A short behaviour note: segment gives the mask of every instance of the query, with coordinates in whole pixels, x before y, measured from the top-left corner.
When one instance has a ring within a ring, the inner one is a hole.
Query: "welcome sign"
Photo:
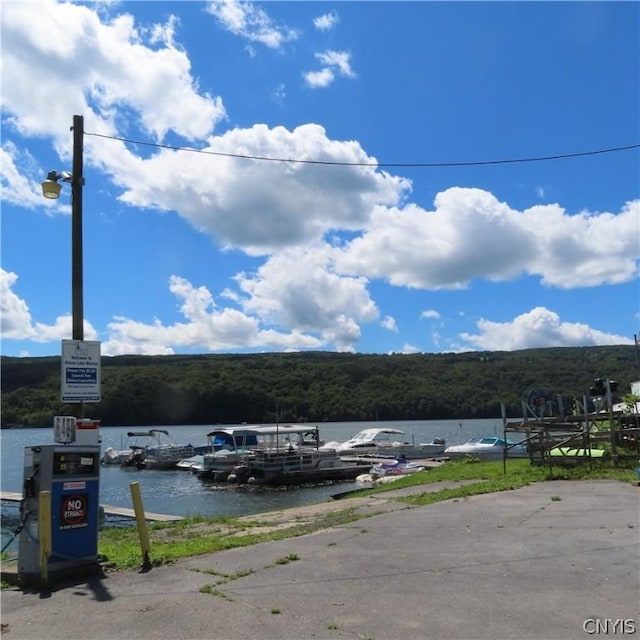
[[[100,342],[94,341],[62,340],[61,373],[61,397],[63,402],[75,403],[86,402],[101,402],[101,369]]]

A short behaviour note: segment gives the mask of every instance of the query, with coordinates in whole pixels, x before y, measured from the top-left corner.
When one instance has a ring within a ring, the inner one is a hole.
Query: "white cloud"
[[[328,50],[321,53],[316,53],[315,56],[321,63],[327,67],[337,68],[341,75],[345,77],[352,78],[357,77],[350,65],[350,59],[351,55],[349,52]]]
[[[313,21],[314,27],[318,30],[323,31],[327,31],[333,29],[339,22],[339,17],[336,11],[334,10],[330,12],[316,17]]]
[[[16,339],[32,338],[34,335],[34,331],[31,325],[31,316],[28,305],[11,290],[17,281],[18,277],[15,273],[8,272],[0,268],[0,327],[3,338]]]
[[[271,328],[262,328],[259,318],[231,308],[218,309],[210,292],[204,287],[195,287],[185,279],[174,275],[169,280],[169,289],[181,302],[180,310],[186,321],[166,326],[158,320],[151,325],[120,317],[109,323],[110,337],[102,344],[102,354],[115,355],[129,353],[156,354],[169,354],[174,352],[174,348],[186,348],[209,351],[227,351],[242,348],[267,349],[282,351],[319,348],[324,345],[320,340],[297,330],[286,332],[277,331]]]
[[[286,98],[286,84],[281,83],[273,90],[272,95],[273,100],[277,103],[282,104]]]
[[[57,204],[57,201],[47,201],[43,199],[41,187],[43,176],[42,172],[29,152],[25,150],[20,150],[13,142],[7,141],[0,149],[0,190],[2,202],[6,204],[13,204],[22,206],[26,208],[35,208],[48,204],[47,210],[51,212],[56,211],[70,212],[70,207]]]
[[[378,310],[368,291],[366,279],[336,274],[332,265],[332,248],[319,246],[314,248],[282,251],[271,257],[253,274],[239,274],[236,279],[239,287],[247,297],[242,304],[244,311],[258,316],[265,322],[295,330],[320,334],[323,342],[336,344],[338,350],[351,350],[360,337],[360,323],[374,321],[378,316]]]
[[[157,355],[174,353],[174,348],[187,348],[199,351],[227,351],[246,348],[286,351],[321,348],[333,343],[338,351],[354,351],[360,336],[359,323],[374,321],[378,316],[377,307],[370,297],[362,280],[340,277],[330,272],[328,264],[317,263],[315,273],[296,268],[301,260],[314,261],[317,257],[290,254],[288,260],[272,260],[252,278],[244,275],[238,277],[239,285],[247,297],[242,302],[244,311],[228,308],[218,309],[209,291],[204,287],[195,287],[183,278],[172,276],[168,288],[181,302],[180,310],[186,321],[166,326],[159,320],[149,324],[117,316],[108,326],[108,335],[102,341],[102,355],[138,354]],[[602,332],[585,324],[562,322],[556,313],[540,307],[502,324],[483,319],[477,323],[479,334],[461,333],[462,344],[454,350],[514,350],[543,347],[631,344],[631,339]],[[13,290],[17,276],[0,268],[0,326],[3,339],[28,340],[38,343],[58,342],[71,336],[71,315],[60,316],[52,326],[33,321],[28,306]],[[96,340],[100,336],[85,318],[84,329],[85,339]],[[417,347],[405,343],[402,353],[420,352]],[[268,326],[276,322],[287,329],[280,331]],[[433,340],[438,344],[440,337],[434,333]]]
[[[407,181],[369,167],[253,161],[166,150],[162,150],[151,158],[143,159],[124,154],[112,169],[118,172],[117,181],[126,189],[120,199],[133,206],[176,211],[195,228],[206,232],[226,247],[238,247],[254,255],[268,253],[277,249],[316,241],[331,229],[361,229],[367,226],[373,203],[393,204],[401,201],[411,184]],[[269,128],[265,125],[256,125],[249,129],[234,129],[220,136],[210,138],[207,149],[219,153],[231,153],[274,158],[289,158],[354,163],[374,162],[356,142],[330,140],[320,125],[307,124],[290,131],[282,127]]]
[[[299,34],[296,30],[283,26],[276,25],[266,12],[251,2],[234,0],[213,0],[207,4],[207,11],[216,18],[222,27],[234,34],[273,49],[279,49],[284,43],[298,38]]]
[[[170,15],[166,23],[162,24],[153,24],[147,31],[150,44],[161,44],[171,48],[175,47],[175,30],[177,25],[179,25],[179,21],[175,15]]]
[[[407,343],[403,346],[402,350],[402,354],[412,354],[419,353],[422,351],[417,347],[408,343]]]
[[[543,307],[537,307],[515,318],[511,322],[499,323],[483,319],[477,322],[478,334],[462,333],[461,338],[476,349],[491,351],[509,351],[533,348],[630,344],[633,342],[629,338],[605,333],[582,323],[563,322],[556,313]]]
[[[85,114],[85,130],[112,135],[120,126],[126,130],[131,114],[121,119],[118,114],[120,110],[131,108],[143,130],[160,139],[170,130],[192,141],[207,135],[226,114],[221,99],[199,92],[196,79],[191,76],[191,64],[187,54],[172,42],[176,19],[170,15],[166,23],[137,27],[132,15],[122,14],[109,22],[101,22],[99,16],[90,7],[68,3],[40,2],[8,2],[2,6],[2,109],[8,114],[3,123],[4,137],[13,129],[26,136],[55,136],[59,154],[67,158],[71,156],[69,129],[71,113]]]
[[[454,187],[438,194],[432,212],[411,203],[402,209],[380,206],[375,208],[368,228],[343,249],[336,261],[337,269],[374,279],[383,278],[395,285],[419,289],[463,289],[474,280],[509,281],[526,274],[540,277],[544,284],[561,288],[586,287],[627,282],[638,276],[638,257],[640,253],[640,200],[626,203],[619,214],[606,213],[570,215],[558,205],[537,206],[521,211],[514,210],[484,190]]]
[[[325,68],[319,71],[312,71],[304,73],[303,77],[307,85],[312,88],[324,88],[330,85],[335,79],[334,74],[330,68]]]
[[[420,318],[429,319],[440,319],[441,316],[439,312],[435,310],[425,310],[420,313]]]
[[[48,325],[38,322],[34,323],[34,335],[31,339],[36,342],[41,343],[59,342],[64,339],[70,339],[72,335],[72,317],[69,313],[58,317],[53,325]],[[94,327],[85,319],[83,319],[83,334],[85,340],[97,340],[98,334]]]
[[[322,69],[318,71],[310,71],[302,74],[307,85],[312,88],[324,88],[332,84],[335,79],[336,70],[341,76],[349,78],[355,78],[356,74],[352,69],[350,63],[350,53],[342,51],[336,51],[328,50],[321,53],[316,53],[315,57],[324,65]]]
[[[382,319],[381,324],[382,327],[388,330],[396,333],[398,332],[398,328],[396,320],[391,316],[387,315]]]
[[[584,212],[574,215],[567,215],[566,211],[558,205],[535,206],[522,212],[521,228],[533,239],[533,250],[529,250],[529,262],[522,261],[528,273],[541,275],[543,284],[564,289],[627,282],[638,276],[638,258],[640,254],[640,199],[625,204],[618,214],[607,212],[596,213]]]
[[[45,343],[69,339],[72,334],[72,318],[69,314],[58,317],[53,325],[49,325],[39,322],[34,323],[27,303],[14,292],[13,288],[19,278],[16,274],[0,268],[0,335],[5,339],[23,340],[27,339],[37,343]],[[97,333],[92,325],[84,319],[84,337],[88,340],[96,340]]]

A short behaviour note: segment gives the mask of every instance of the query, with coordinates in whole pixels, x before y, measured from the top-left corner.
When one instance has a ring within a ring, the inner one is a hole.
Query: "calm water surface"
[[[132,508],[130,483],[135,481],[140,484],[145,511],[185,516],[200,515],[210,517],[247,515],[279,509],[324,502],[333,494],[357,488],[354,482],[307,487],[274,488],[242,487],[204,483],[188,471],[177,470],[165,471],[124,469],[119,467],[102,466],[100,478],[100,504]],[[485,420],[413,421],[357,423],[353,422],[319,424],[321,440],[347,440],[358,431],[369,426],[398,428],[404,431],[408,439],[415,438],[416,442],[429,441],[435,438],[445,438],[447,445],[465,442],[469,437],[500,434],[502,430],[502,422],[500,418]],[[1,443],[1,490],[21,492],[24,462],[24,449],[29,446],[53,444],[53,429],[4,429],[0,431]],[[206,445],[206,434],[214,427],[201,425],[165,427],[177,442]],[[127,432],[131,430],[145,430],[149,427],[101,427],[102,451],[109,447],[120,449],[126,447]],[[2,503],[2,544],[18,524],[17,505]]]

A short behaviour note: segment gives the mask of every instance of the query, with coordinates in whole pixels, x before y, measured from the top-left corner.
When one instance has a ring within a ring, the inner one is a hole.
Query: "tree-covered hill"
[[[533,349],[508,352],[473,352],[454,354],[370,355],[320,352],[214,355],[102,357],[102,402],[85,405],[85,416],[101,419],[104,426],[197,424],[324,421],[480,418],[500,416],[500,403],[506,404],[510,416],[520,415],[520,402],[532,387],[543,390],[551,400],[558,394],[582,399],[597,377],[617,380],[619,394],[629,393],[631,381],[640,379],[636,347],[620,346]],[[53,416],[73,413],[73,408],[60,402],[60,357],[30,358],[1,357],[2,427],[29,426],[52,426]]]

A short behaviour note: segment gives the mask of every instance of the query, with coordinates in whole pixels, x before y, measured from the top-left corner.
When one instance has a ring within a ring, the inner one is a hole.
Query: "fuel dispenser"
[[[24,474],[21,512],[23,525],[20,533],[18,559],[18,579],[22,585],[37,584],[58,577],[90,572],[98,569],[99,484],[100,454],[99,421],[78,420],[71,416],[56,416],[54,423],[54,444],[26,447],[24,453]],[[40,495],[42,491],[50,491],[50,514],[40,514]],[[43,562],[41,541],[50,539],[50,552]],[[40,526],[50,527],[50,532],[39,530]]]

